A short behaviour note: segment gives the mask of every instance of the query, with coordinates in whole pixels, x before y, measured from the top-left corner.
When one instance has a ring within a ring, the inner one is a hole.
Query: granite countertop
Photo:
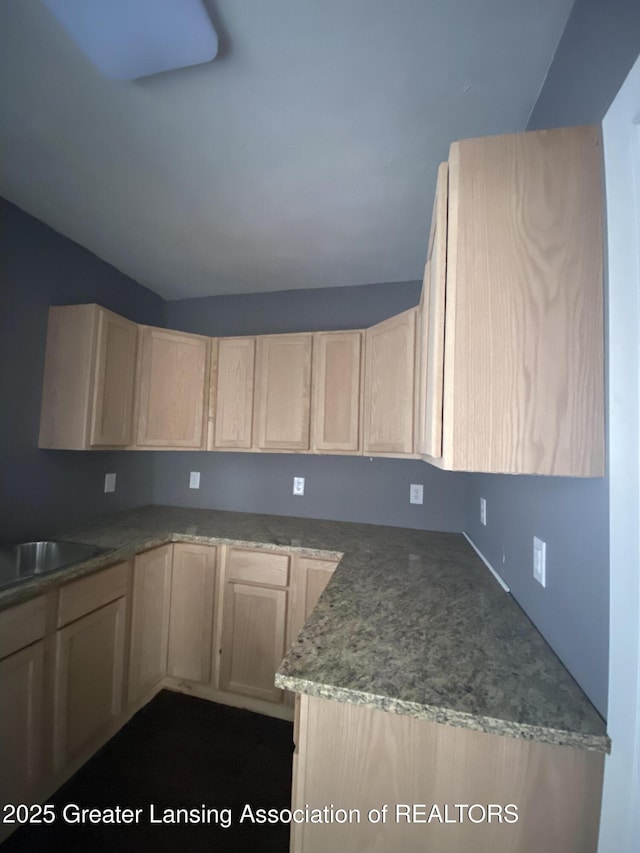
[[[461,535],[352,523],[170,507],[147,507],[106,516],[87,526],[57,533],[57,538],[90,543],[114,550],[69,569],[0,591],[0,607],[16,603],[69,579],[82,576],[142,550],[172,541],[231,543],[342,558],[328,586],[276,674],[276,685],[290,690],[487,732],[606,752],[611,747],[602,718],[516,602],[503,590]]]

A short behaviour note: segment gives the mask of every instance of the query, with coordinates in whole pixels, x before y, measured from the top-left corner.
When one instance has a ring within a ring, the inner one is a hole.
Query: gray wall
[[[609,579],[608,570],[608,478],[584,480],[483,475],[470,475],[466,530],[492,564],[512,587],[513,595],[541,631],[601,713],[606,716],[608,684]],[[577,0],[531,117],[528,129],[600,123],[640,50],[640,4],[635,0]],[[532,578],[532,541],[535,534],[547,542],[547,587],[543,590]],[[479,502],[481,495],[488,501],[488,525],[483,528],[479,522]]]
[[[98,513],[151,502],[155,454],[114,452],[85,453],[37,450],[37,446],[48,307],[53,304],[96,302],[134,320],[164,325],[164,301],[87,251],[0,198],[0,401],[0,539],[37,536]],[[103,484],[105,472],[117,472],[117,492],[105,496]]]
[[[205,453],[158,453],[155,472],[154,503],[359,521],[427,529],[461,531],[467,502],[467,475],[445,474],[419,461],[287,454]],[[311,330],[363,328],[418,304],[421,282],[404,283],[193,299],[166,303],[167,326],[209,335],[258,334]],[[409,484],[424,484],[424,505],[409,505]],[[292,476],[305,476],[305,496],[292,496]],[[188,488],[189,471],[201,471],[201,489],[192,491]]]
[[[530,130],[562,126],[600,123],[613,99],[627,76],[640,51],[640,2],[636,0],[576,0],[543,87],[531,115],[528,126]]]

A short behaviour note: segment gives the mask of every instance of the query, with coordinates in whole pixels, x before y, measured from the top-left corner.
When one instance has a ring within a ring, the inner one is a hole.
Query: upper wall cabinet
[[[212,346],[209,406],[211,428],[208,449],[251,449],[253,442],[253,412],[256,339],[252,337],[233,337],[214,340]]]
[[[95,304],[51,307],[49,315],[40,427],[39,448],[84,449],[106,447],[123,447],[131,444],[137,328],[135,324]]]
[[[397,456],[414,455],[414,398],[416,309],[414,308],[386,320],[366,330],[365,342],[364,419],[364,454]]]
[[[447,469],[456,470],[575,476],[600,476],[604,469],[602,194],[601,140],[598,127],[581,127],[468,140],[450,146],[447,206],[442,172],[437,198],[434,244],[424,281],[429,292],[423,300],[422,339],[431,360],[427,367],[425,411],[420,413],[424,426],[420,449],[425,459]],[[438,248],[446,230],[446,260]]]
[[[256,396],[255,405],[257,433],[256,448],[263,450],[309,450],[310,440],[310,408],[312,334],[284,334],[266,336],[257,338]]]
[[[321,333],[314,334],[313,353],[312,445],[312,450],[324,453],[357,453],[360,449],[361,365],[362,331],[349,332]]]
[[[161,449],[204,449],[206,442],[205,425],[207,409],[205,403],[208,390],[207,376],[209,359],[210,338],[141,325],[137,380],[137,424],[136,443],[138,447]]]

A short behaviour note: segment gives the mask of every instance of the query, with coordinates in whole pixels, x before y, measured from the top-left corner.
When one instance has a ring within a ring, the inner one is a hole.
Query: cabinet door
[[[203,337],[149,327],[141,327],[137,391],[138,399],[136,444],[143,447],[203,449],[205,442],[205,413],[206,377],[209,349],[209,340]]]
[[[284,655],[287,592],[283,589],[273,589],[230,582],[225,584],[221,657],[220,687],[225,690],[277,702],[282,701],[282,691],[274,686],[275,673]]]
[[[135,556],[134,569],[129,680],[129,703],[133,702],[150,690],[166,675],[173,545],[166,545]]]
[[[460,470],[571,476],[602,476],[604,467],[602,212],[602,153],[599,127],[578,127],[466,140],[450,146],[443,440],[444,467]]]
[[[446,282],[447,238],[448,164],[444,163],[439,166],[436,192],[423,286],[422,300],[419,315],[419,342],[420,358],[418,398],[419,402],[418,423],[418,452],[437,458],[442,456],[442,433],[444,365],[445,301]]]
[[[215,386],[215,409],[214,448],[237,448],[250,449],[252,445],[254,394],[255,338],[249,337],[222,338],[217,341],[217,376]]]
[[[137,339],[137,325],[113,313],[100,308],[98,314],[96,360],[91,421],[90,444],[94,446],[123,446],[131,444],[133,439],[132,421]]]
[[[357,452],[359,448],[360,400],[360,369],[362,332],[319,333],[314,335],[313,358],[312,449],[323,452]]]
[[[37,786],[43,775],[43,652],[44,644],[40,641],[0,661],[0,752],[2,764],[0,775],[0,804],[29,802],[29,795]]]
[[[216,547],[181,543],[174,545],[173,567],[172,572],[167,674],[192,681],[208,683],[211,679],[211,661],[216,563]]]
[[[374,454],[413,455],[414,415],[415,331],[416,309],[411,309],[369,328],[366,332],[364,420],[364,452]]]
[[[41,408],[39,448],[68,449],[84,449],[88,446],[89,402],[91,398],[94,366],[97,313],[97,305],[79,305],[75,306],[56,306],[49,309]]]
[[[92,752],[110,732],[110,728],[121,712],[122,703],[126,603],[124,598],[120,598],[57,631],[54,707],[54,765],[56,770],[61,770],[71,761],[88,751]]]
[[[257,338],[257,408],[258,448],[266,450],[309,450],[310,390],[312,341],[311,334],[296,335],[276,335]]]
[[[292,575],[290,607],[287,642],[287,647],[293,643],[316,604],[320,596],[326,587],[337,565],[337,561],[298,557]]]

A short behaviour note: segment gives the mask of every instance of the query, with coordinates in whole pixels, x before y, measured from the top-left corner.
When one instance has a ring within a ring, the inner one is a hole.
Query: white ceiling
[[[205,0],[221,38],[221,52],[212,63],[127,83],[103,79],[38,0],[0,0],[0,194],[167,299],[223,294],[421,279],[437,167],[454,139],[524,129],[570,12],[570,0]]]

